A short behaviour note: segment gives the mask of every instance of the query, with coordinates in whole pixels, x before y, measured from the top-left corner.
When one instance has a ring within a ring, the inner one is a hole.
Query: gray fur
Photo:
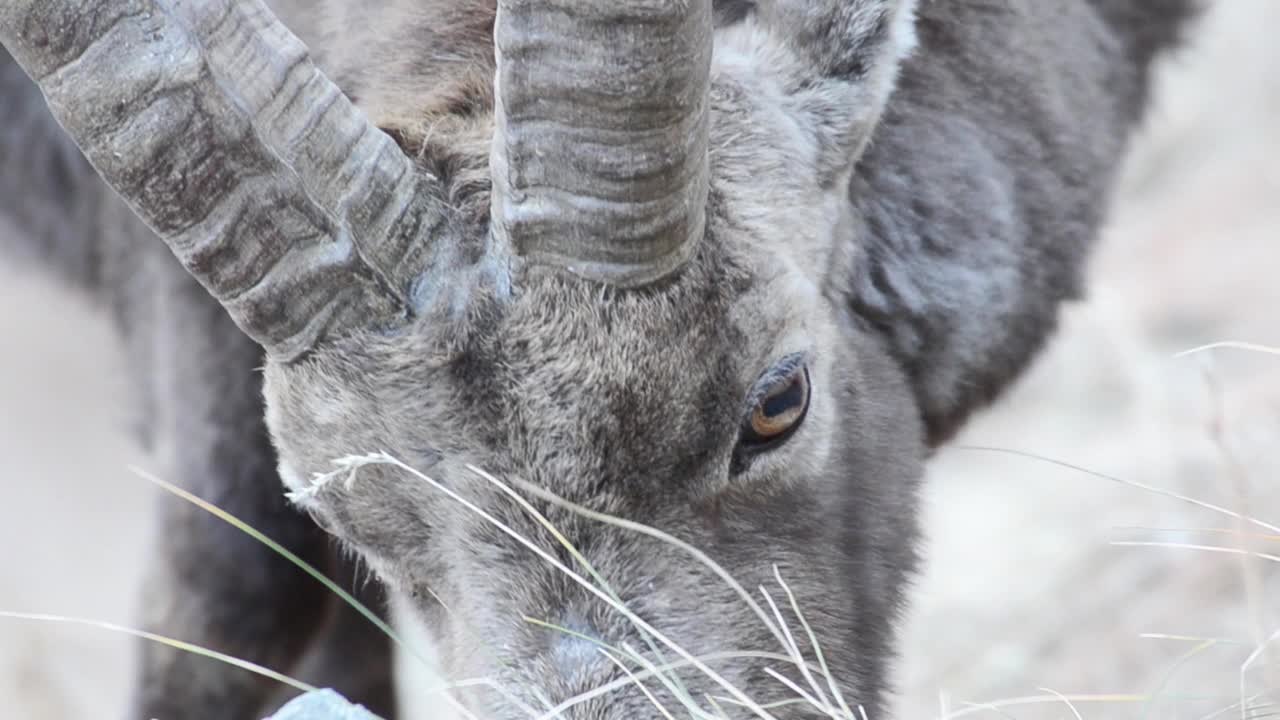
[[[509,288],[484,279],[446,293],[399,332],[358,331],[326,341],[300,360],[265,365],[266,420],[278,458],[265,440],[255,367],[261,356],[136,222],[98,223],[95,209],[60,218],[57,207],[118,208],[49,125],[30,89],[0,63],[5,125],[0,127],[0,182],[30,174],[29,202],[0,204],[82,280],[108,277],[93,267],[135,268],[96,283],[127,320],[161,455],[185,483],[322,561],[329,556],[300,517],[284,512],[269,465],[277,462],[286,485],[303,491],[340,456],[387,450],[550,548],[550,537],[465,465],[527,481],[589,508],[651,523],[704,549],[749,587],[771,583],[775,562],[799,596],[849,697],[879,715],[904,586],[915,565],[917,487],[926,455],[1018,375],[1051,333],[1060,303],[1080,294],[1082,264],[1106,210],[1111,177],[1145,101],[1151,58],[1175,40],[1191,0],[925,0],[912,33],[898,0],[858,0],[837,4],[718,2],[710,101],[710,184],[705,235],[683,271],[651,287],[627,290],[586,282],[542,266],[514,264]],[[534,706],[538,690],[557,701],[615,676],[612,666],[576,642],[521,621],[527,615],[642,648],[637,630],[524,549],[418,480],[385,466],[370,466],[354,480],[317,489],[305,510],[364,558],[437,632],[450,675],[491,677]],[[390,0],[354,23],[351,4],[278,3],[283,16],[317,51],[319,65],[442,184],[451,209],[448,233],[477,244],[487,229],[492,118],[492,7],[435,0]],[[190,635],[288,670],[325,627],[322,594],[284,575],[264,553],[183,512],[169,511],[149,628]],[[728,649],[778,649],[772,639],[710,572],[670,549],[540,503],[636,612],[698,654]],[[808,418],[788,443],[746,462],[735,448],[747,398],[760,374],[797,352],[807,359],[814,391]],[[134,716],[197,717],[195,700],[216,695],[247,714],[267,701],[265,688],[205,666],[194,684],[195,662],[151,652]],[[578,708],[574,717],[602,720],[656,716],[634,688]],[[755,662],[730,662],[716,667],[763,703],[788,696]],[[486,719],[522,717],[495,694],[474,690],[463,695]],[[681,675],[695,693],[718,691],[697,672]],[[40,145],[13,134],[8,123],[39,129]]]

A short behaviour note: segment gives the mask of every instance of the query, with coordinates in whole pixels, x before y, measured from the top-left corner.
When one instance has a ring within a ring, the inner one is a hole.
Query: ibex
[[[915,561],[921,464],[1025,368],[1054,326],[1059,305],[1080,293],[1082,261],[1105,213],[1110,183],[1147,99],[1152,59],[1179,38],[1192,0],[387,0],[379,3],[276,3],[281,20],[259,0],[7,0],[0,8],[0,210],[117,312],[140,383],[143,428],[171,476],[318,564],[341,572],[323,529],[338,537],[435,633],[449,677],[490,679],[459,694],[482,719],[522,718],[621,676],[597,643],[651,653],[647,632],[488,521],[497,520],[573,565],[530,512],[470,467],[533,490],[530,500],[585,556],[633,613],[698,658],[737,651],[672,673],[695,703],[742,688],[769,718],[814,716],[767,667],[794,676],[799,670],[741,653],[779,650],[767,628],[709,567],[651,537],[599,522],[547,497],[659,528],[700,549],[749,589],[787,579],[848,699],[880,718],[898,613]],[[327,592],[236,531],[181,507],[166,506],[146,601],[146,627],[331,685],[389,717],[393,713],[387,641],[335,611]],[[248,718],[269,711],[270,682],[163,648],[145,647],[130,718]],[[618,720],[661,716],[635,683],[565,708],[564,717]],[[355,481],[313,485],[340,457],[377,451],[394,456],[473,504],[469,510],[419,478],[387,465],[366,466]],[[647,692],[679,709],[671,688],[649,678]],[[308,499],[302,514],[287,505],[278,481]],[[739,702],[701,716],[756,717]]]

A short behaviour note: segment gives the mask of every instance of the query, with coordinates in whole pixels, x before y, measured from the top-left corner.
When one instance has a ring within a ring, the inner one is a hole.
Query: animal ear
[[[916,0],[758,0],[754,2],[717,2],[717,18],[723,26],[716,34],[716,64],[722,69],[744,69],[755,92],[774,92],[781,107],[814,146],[820,184],[826,188],[845,175],[861,153],[894,86],[900,62],[915,47],[914,22]]]
[[[1105,112],[1096,94],[1083,89],[1059,100],[1039,94],[1034,74],[1001,67],[998,49],[988,59],[935,54],[934,26],[925,18],[920,26],[923,50],[905,64],[893,97],[853,175],[849,191],[856,228],[844,268],[828,281],[848,284],[835,292],[848,299],[858,321],[880,339],[902,368],[914,392],[931,447],[951,439],[974,411],[989,404],[1025,369],[1055,327],[1059,304],[1078,295],[1080,268],[1103,208],[1108,153],[1119,153],[1119,143],[1097,128],[1053,157],[1038,157],[1052,151],[1028,136],[1029,128],[1071,127],[1073,113],[1086,118]],[[958,77],[962,61],[972,66],[963,70],[983,83]],[[1069,184],[1068,177],[1097,179]]]
[[[856,230],[828,279],[831,297],[847,298],[858,321],[882,340],[910,380],[932,445],[948,440],[972,413],[995,399],[1029,364],[1054,329],[1062,302],[1079,297],[1085,259],[1107,209],[1112,179],[1141,110],[1132,99],[1146,95],[1149,54],[1139,64],[1122,56],[1126,36],[1149,33],[1155,22],[1176,26],[1188,12],[1161,16],[1153,5],[1144,23],[1106,28],[1091,3],[1056,3],[1003,11],[982,3],[935,2],[922,6],[918,29],[921,48],[903,67],[893,96],[853,174],[849,190]]]

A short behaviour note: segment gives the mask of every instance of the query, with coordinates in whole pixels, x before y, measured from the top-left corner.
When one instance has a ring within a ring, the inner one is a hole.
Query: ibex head
[[[468,126],[476,135],[390,136],[379,130],[311,62],[304,47],[258,1],[10,0],[0,10],[0,38],[41,84],[53,109],[99,170],[268,354],[266,397],[283,477],[324,525],[355,548],[437,629],[452,677],[487,677],[510,693],[470,690],[466,701],[484,718],[516,718],[614,680],[620,673],[595,643],[634,649],[660,665],[645,631],[492,524],[496,519],[576,567],[532,514],[467,466],[539,488],[591,510],[647,523],[700,548],[746,587],[771,586],[806,658],[816,657],[777,588],[774,567],[790,585],[847,699],[874,709],[882,691],[896,605],[913,561],[915,489],[927,443],[916,383],[930,381],[892,357],[885,338],[854,316],[839,273],[857,261],[849,176],[880,116],[912,39],[912,0],[762,0],[718,23],[711,0],[500,0],[497,7],[492,118]],[[708,567],[658,541],[535,499],[534,505],[577,547],[630,610],[762,706],[796,698],[767,668],[798,679],[803,671],[758,653],[786,654],[771,629]],[[434,486],[390,466],[367,466],[354,482],[311,486],[336,458],[375,451],[398,457],[474,505],[470,510]],[[567,717],[623,719],[656,716],[638,685],[576,705]],[[708,673],[689,666],[673,675],[694,702],[733,694]],[[804,703],[784,702],[768,712],[779,718],[813,715]],[[677,688],[648,680],[649,690],[669,705]],[[527,617],[567,628],[577,636],[530,623]],[[656,642],[667,662],[681,656]]]

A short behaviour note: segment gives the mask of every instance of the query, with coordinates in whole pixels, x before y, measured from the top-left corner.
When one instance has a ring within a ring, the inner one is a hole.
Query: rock
[[[336,692],[328,688],[307,693],[292,700],[277,713],[266,720],[379,720],[379,718],[362,707],[349,702]]]

